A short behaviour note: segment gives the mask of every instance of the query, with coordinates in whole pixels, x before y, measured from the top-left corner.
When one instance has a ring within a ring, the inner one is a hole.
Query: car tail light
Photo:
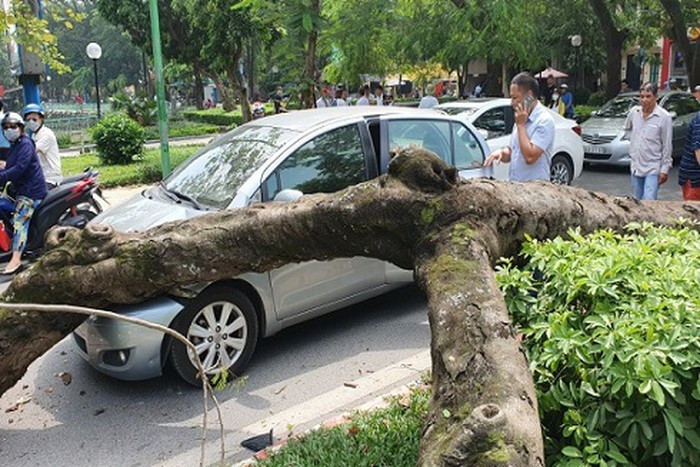
[[[582,135],[582,128],[578,125],[576,125],[571,128],[579,137]]]

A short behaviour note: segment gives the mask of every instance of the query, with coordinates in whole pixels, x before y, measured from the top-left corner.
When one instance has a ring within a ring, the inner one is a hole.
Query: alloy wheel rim
[[[187,339],[194,344],[197,350],[197,355],[201,361],[206,373],[210,375],[217,374],[226,369],[230,368],[240,357],[244,348],[248,334],[248,328],[242,312],[235,304],[225,301],[211,303],[202,308],[191,322],[187,332]],[[188,356],[193,366],[197,368],[196,358],[191,349],[188,348]]]
[[[568,171],[564,164],[558,163],[560,164],[556,164],[552,167],[551,174],[551,181],[555,183],[564,185],[568,183]]]

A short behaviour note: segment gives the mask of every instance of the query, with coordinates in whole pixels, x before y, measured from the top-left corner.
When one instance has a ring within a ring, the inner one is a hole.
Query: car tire
[[[234,288],[217,285],[206,289],[195,298],[189,302],[176,319],[173,328],[179,332],[198,347],[200,358],[210,379],[222,371],[228,371],[230,375],[240,374],[252,355],[256,346],[259,332],[256,311],[250,299],[242,292]],[[170,365],[183,380],[192,385],[201,387],[196,361],[190,350],[181,342],[174,339],[169,357]]]
[[[558,154],[551,160],[550,175],[550,181],[553,183],[563,185],[570,185],[573,179],[574,173],[573,166],[570,160],[566,155]]]

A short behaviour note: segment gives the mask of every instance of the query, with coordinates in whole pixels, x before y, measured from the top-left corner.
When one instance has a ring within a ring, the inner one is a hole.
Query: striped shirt
[[[680,162],[679,171],[679,185],[684,186],[686,181],[690,180],[692,187],[696,188],[700,186],[700,166],[695,155],[695,151],[700,149],[700,112],[698,112],[690,123],[686,142]]]
[[[625,132],[630,141],[629,153],[631,161],[631,171],[632,175],[640,177],[661,173],[668,174],[672,165],[672,120],[670,114],[659,105],[655,105],[654,109],[648,117],[644,118],[641,106],[635,106],[629,112],[624,126]]]

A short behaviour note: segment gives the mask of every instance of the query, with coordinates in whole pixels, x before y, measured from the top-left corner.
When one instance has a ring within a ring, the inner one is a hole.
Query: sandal
[[[4,271],[0,272],[0,275],[5,276],[11,276],[19,273],[23,271],[24,270],[24,266],[25,265],[21,264],[13,270],[9,272],[6,268]]]

